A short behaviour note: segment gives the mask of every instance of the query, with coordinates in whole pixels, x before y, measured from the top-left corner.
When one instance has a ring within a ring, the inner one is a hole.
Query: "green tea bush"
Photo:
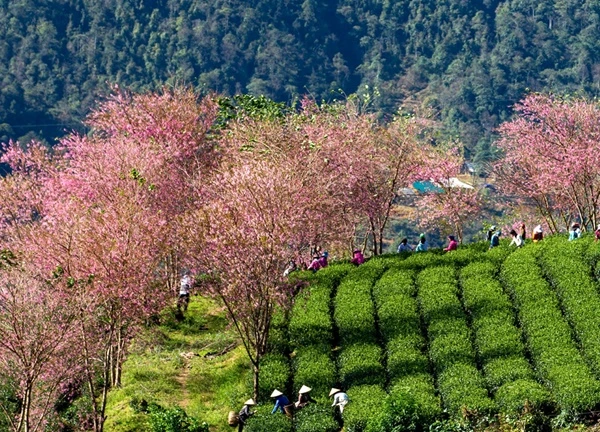
[[[383,366],[381,362],[382,358],[382,351],[380,347],[373,343],[359,343],[345,347],[338,356],[338,367],[340,382],[344,388],[349,388],[353,386],[372,384],[383,385],[385,382],[385,375]]]
[[[464,267],[461,272],[461,283],[464,307],[471,313],[473,328],[478,356],[483,365],[488,388],[493,392],[499,387],[512,381],[528,378],[533,378],[533,370],[524,355],[524,347],[520,330],[515,326],[515,317],[510,299],[504,292],[501,285],[495,278],[497,267],[491,263],[476,263]]]
[[[281,310],[277,310],[274,314],[271,323],[271,327],[269,332],[268,345],[267,350],[269,351],[286,355],[289,351],[289,342],[288,323],[286,315]]]
[[[562,308],[568,321],[575,332],[575,335],[581,346],[583,354],[597,376],[600,376],[600,313],[600,297],[597,284],[592,278],[592,270],[582,257],[582,252],[577,250],[580,242],[555,241],[545,244],[540,259],[543,270],[548,277],[561,302]]]
[[[408,375],[396,380],[391,384],[386,408],[387,412],[385,428],[386,431],[397,430],[416,430],[423,431],[428,430],[430,424],[431,424],[442,415],[440,398],[436,394],[432,376],[426,373]]]
[[[148,409],[148,422],[151,432],[209,432],[208,424],[187,415],[185,411],[180,407],[164,408],[156,404],[149,404]]]
[[[529,379],[520,379],[505,384],[498,389],[495,395],[495,399],[500,408],[503,413],[513,414],[518,414],[523,412],[526,407],[530,412],[533,411],[547,412],[552,411],[552,399],[549,391],[545,388],[541,384]]]
[[[337,381],[337,377],[335,364],[331,357],[331,352],[330,347],[322,345],[312,345],[297,348],[294,354],[293,360],[294,380],[294,389],[298,389],[303,385],[307,385],[313,389],[312,395],[327,395],[332,386],[333,388]]]
[[[384,428],[387,422],[387,418],[388,414],[385,407],[388,396],[381,386],[373,385],[365,385],[351,388],[347,393],[350,400],[344,411],[343,415],[345,432],[387,432]]]
[[[382,430],[423,430],[441,414],[440,398],[436,395],[433,379],[429,373],[429,361],[423,352],[425,341],[421,331],[419,312],[415,297],[414,271],[396,267],[389,270],[378,280],[373,289],[373,295],[376,305],[380,332],[385,342],[386,363],[390,397],[386,406],[387,413]]]
[[[373,302],[371,298],[371,289],[372,283],[368,280],[348,280],[344,279],[338,288],[335,300],[335,305],[334,320],[339,330],[340,340],[342,345],[375,340],[376,333]]]
[[[335,432],[339,431],[340,427],[338,423],[333,416],[333,409],[328,402],[328,405],[318,404],[309,404],[296,413],[294,420],[295,428],[295,432]]]
[[[331,356],[331,344],[333,340],[333,325],[330,311],[332,294],[342,279],[350,270],[354,270],[354,266],[348,264],[334,265],[320,270],[310,277],[311,286],[304,289],[297,297],[291,313],[289,329],[294,371],[293,387],[296,391],[303,385],[307,385],[313,389],[311,393],[314,398],[326,398],[330,388],[337,384],[337,376],[335,363]],[[313,404],[304,408],[295,415],[295,427],[297,431],[331,431],[338,430],[339,426],[334,418],[332,409],[325,409],[320,405]]]
[[[268,399],[275,388],[285,392],[288,388],[290,377],[290,367],[289,360],[285,355],[274,353],[268,353],[262,358],[260,368],[259,391],[259,398],[262,400]]]
[[[248,419],[244,427],[244,432],[291,432],[293,429],[291,420],[286,416],[278,412],[271,414],[273,404],[268,405],[260,405],[256,407],[255,414]]]
[[[406,337],[399,336],[387,343],[385,350],[387,357],[387,372],[390,380],[407,375],[417,374],[428,371],[429,365],[428,359],[418,347],[420,343],[415,343],[416,338]]]
[[[295,303],[290,315],[289,330],[290,344],[292,347],[303,346],[319,343],[331,344],[332,335],[332,324],[330,314],[330,305],[331,287],[321,283],[308,288],[296,297]]]
[[[484,415],[494,410],[494,404],[488,396],[481,373],[476,369],[475,355],[471,340],[471,335],[466,321],[466,317],[459,299],[454,267],[445,266],[427,268],[419,273],[417,281],[418,289],[418,297],[422,313],[426,323],[430,342],[429,353],[438,377],[438,389],[447,409],[454,415],[459,415],[462,408]]]
[[[414,298],[415,290],[413,279],[413,272],[409,270],[392,269],[387,272],[378,280],[373,289],[373,296],[376,304],[380,333],[385,341],[389,341],[397,336],[411,337],[415,339],[416,346],[421,346],[425,342],[420,334],[420,320],[417,305]]]
[[[518,309],[518,318],[526,338],[526,342],[539,373],[548,382],[553,396],[563,411],[580,412],[590,409],[600,403],[600,385],[585,362],[572,339],[571,330],[563,316],[556,296],[542,276],[536,261],[535,255],[539,249],[539,244],[516,251],[506,259],[502,267],[501,276]]]

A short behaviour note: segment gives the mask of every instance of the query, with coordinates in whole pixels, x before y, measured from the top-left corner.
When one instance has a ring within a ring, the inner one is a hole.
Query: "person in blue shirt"
[[[581,231],[580,226],[577,222],[573,223],[570,230],[569,231],[569,239],[567,240],[571,241],[575,240],[581,236]]]
[[[284,414],[285,414],[284,406],[290,405],[290,401],[289,400],[283,393],[276,389],[272,392],[271,396],[272,398],[276,398],[274,407],[271,413],[272,414],[279,410]]]
[[[415,248],[415,251],[418,252],[422,252],[427,251],[428,247],[428,246],[426,242],[426,238],[424,233],[421,233],[420,235],[419,242]]]
[[[501,230],[497,230],[492,236],[490,240],[490,249],[495,247],[499,246],[500,242],[500,236],[502,235]]]

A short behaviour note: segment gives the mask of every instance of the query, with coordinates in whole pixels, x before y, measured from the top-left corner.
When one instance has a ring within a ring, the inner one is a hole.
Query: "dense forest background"
[[[263,94],[278,101],[292,103],[298,95],[309,94],[318,100],[330,100],[354,93],[369,94],[372,109],[388,114],[403,106],[410,110],[431,109],[440,121],[447,136],[460,138],[467,148],[466,156],[475,161],[489,158],[494,128],[511,115],[511,106],[528,91],[576,92],[594,96],[600,92],[600,0],[589,0],[167,0],[0,0],[0,140],[38,136],[50,142],[66,130],[81,129],[80,122],[93,104],[114,83],[137,90],[156,88],[166,82],[184,83],[230,95],[238,93]]]

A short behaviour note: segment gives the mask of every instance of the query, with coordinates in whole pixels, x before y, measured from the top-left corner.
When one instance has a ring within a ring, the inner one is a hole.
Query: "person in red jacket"
[[[448,237],[449,243],[447,247],[443,250],[447,252],[450,251],[457,250],[458,244],[453,235],[449,235]]]

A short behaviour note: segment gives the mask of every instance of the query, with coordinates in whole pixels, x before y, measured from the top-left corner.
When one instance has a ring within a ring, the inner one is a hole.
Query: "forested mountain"
[[[511,107],[528,89],[598,94],[600,79],[600,0],[208,0],[0,0],[0,138],[18,138],[31,130],[48,138],[74,127],[100,95],[114,82],[137,90],[155,88],[165,82],[182,82],[228,94],[242,93],[263,94],[280,101],[292,102],[295,96],[309,93],[320,101],[364,91],[375,93],[372,108],[390,113],[403,103],[410,108],[432,107],[443,122],[447,135],[461,137],[474,159],[486,157],[493,128],[510,115]]]

